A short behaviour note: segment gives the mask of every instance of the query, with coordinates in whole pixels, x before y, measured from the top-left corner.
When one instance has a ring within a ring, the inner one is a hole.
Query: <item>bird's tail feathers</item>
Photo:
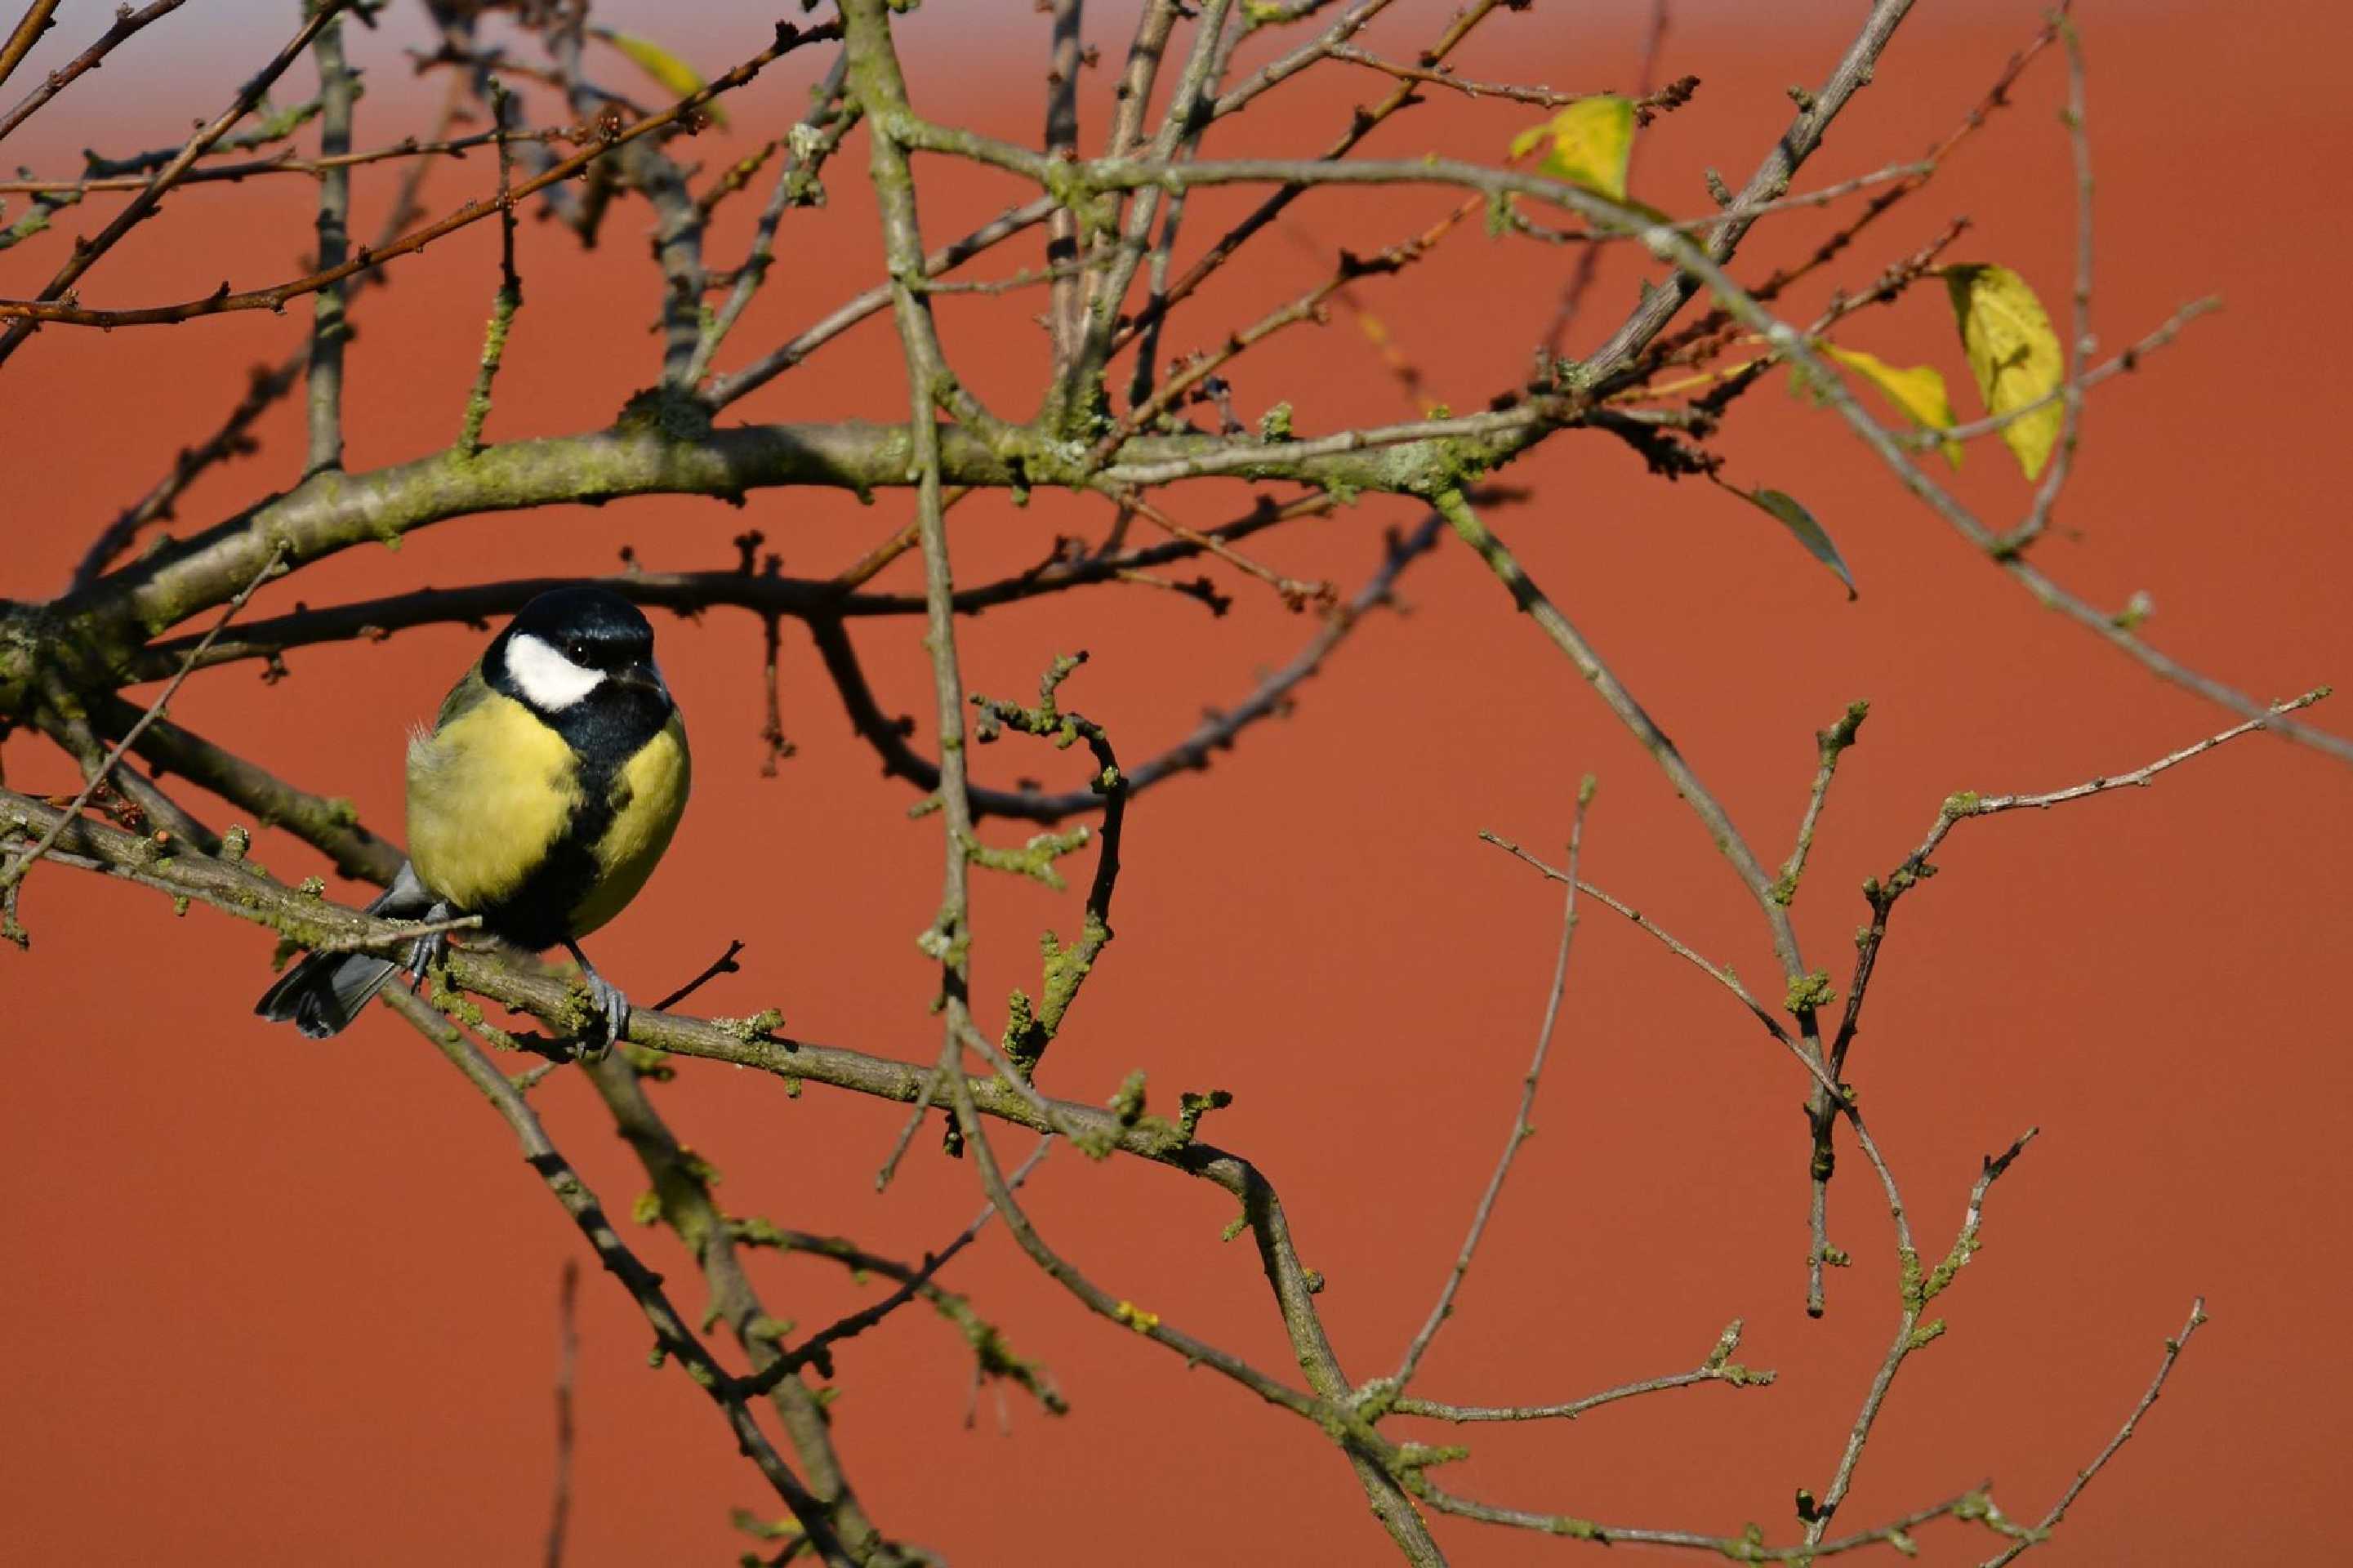
[[[292,1022],[309,1038],[326,1038],[343,1031],[400,967],[397,961],[374,953],[311,953],[287,972],[256,1004],[256,1014],[271,1022]],[[367,906],[367,913],[390,918],[411,918],[428,910],[434,900],[406,864],[393,884]]]
[[[332,1037],[344,1029],[398,969],[395,961],[366,953],[322,953],[307,956],[279,980],[255,1005],[258,1016],[273,1022],[293,1022],[303,1036],[313,1039]]]

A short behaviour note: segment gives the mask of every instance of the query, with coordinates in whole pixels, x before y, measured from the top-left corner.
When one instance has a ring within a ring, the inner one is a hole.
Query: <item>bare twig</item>
[[[749,1393],[763,1393],[806,1364],[829,1373],[831,1346],[868,1331],[927,1289],[941,1268],[972,1243],[997,1211],[993,1205],[987,1205],[939,1251],[926,1253],[921,1265],[902,1278],[899,1289],[870,1306],[846,1315],[799,1342],[744,1385]],[[1050,1150],[1052,1135],[1043,1136],[1007,1179],[1008,1190],[1018,1190]]]
[[[1409,1386],[1437,1334],[1453,1310],[1454,1299],[1469,1269],[1520,1148],[1535,1132],[1532,1113],[1566,988],[1569,954],[1577,921],[1577,869],[1586,816],[1595,791],[1595,779],[1588,773],[1577,791],[1567,846],[1562,930],[1534,1054],[1523,1079],[1522,1092],[1506,1142],[1474,1212],[1465,1237],[1430,1313],[1406,1349],[1390,1381],[1399,1393]]]
[[[41,36],[52,26],[59,0],[33,0],[4,44],[0,44],[0,83],[5,83]]]
[[[1745,1324],[1737,1318],[1730,1323],[1698,1369],[1624,1384],[1573,1401],[1556,1405],[1502,1406],[1460,1405],[1406,1396],[1398,1397],[1388,1408],[1394,1415],[1422,1416],[1458,1424],[1512,1423],[1550,1419],[1575,1420],[1598,1407],[1643,1394],[1716,1382],[1734,1387],[1767,1385],[1778,1380],[1774,1371],[1749,1368],[1729,1359],[1739,1344]]]
[[[466,152],[483,147],[537,148],[558,142],[577,142],[582,139],[578,126],[553,126],[535,129],[506,127],[459,137],[410,135],[385,145],[329,156],[303,157],[290,148],[265,159],[238,163],[203,163],[186,172],[175,185],[175,190],[214,184],[233,184],[278,174],[301,174],[315,179],[331,173],[402,160],[427,163],[461,160]],[[142,178],[120,175],[99,175],[76,178],[20,177],[0,180],[0,193],[79,196],[140,190],[147,183]],[[239,137],[224,137],[212,151],[216,155]],[[393,228],[385,242],[398,237],[405,224]]]
[[[1131,795],[1184,773],[1204,770],[1250,725],[1288,712],[1293,690],[1320,671],[1333,652],[1361,625],[1367,612],[1390,603],[1397,581],[1406,568],[1433,545],[1440,526],[1434,517],[1392,546],[1382,566],[1291,660],[1268,675],[1236,706],[1211,712],[1190,734],[1124,773]],[[915,752],[899,728],[878,704],[839,622],[812,616],[808,629],[842,695],[853,725],[882,758],[886,770],[928,792],[938,787],[938,763]],[[1087,790],[1051,795],[971,785],[967,791],[976,816],[1051,823],[1100,809],[1103,797]]]
[[[735,960],[746,944],[740,940],[731,940],[727,949],[720,957],[693,978],[666,995],[653,1006],[659,1011],[670,1010],[691,995],[711,981],[723,974],[740,972],[741,966]]]
[[[2071,299],[2073,328],[2068,342],[2065,373],[2059,393],[2063,411],[2061,427],[2045,472],[2025,518],[2001,541],[2005,549],[2021,549],[2042,532],[2071,472],[2081,434],[2084,366],[2097,348],[2091,315],[2094,278],[2094,182],[2086,95],[2086,69],[2080,35],[2071,21],[2058,26],[2067,61],[2068,101],[2063,119],[2068,132],[2075,181],[2075,268]]]
[[[1079,136],[1079,79],[1082,63],[1083,0],[1049,0],[1051,35],[1045,98],[1045,148],[1049,156],[1074,158]],[[1054,274],[1048,314],[1052,341],[1052,375],[1058,383],[1066,374],[1079,347],[1084,308],[1082,279],[1075,271],[1064,270]],[[1079,217],[1070,207],[1059,205],[1050,217],[1046,258],[1049,268],[1069,268],[1078,261]]]
[[[108,29],[90,47],[66,65],[49,73],[41,84],[4,118],[0,118],[0,140],[4,140],[65,88],[83,75],[99,68],[111,50],[146,26],[182,5],[186,0],[155,0],[134,12],[126,5],[119,8]],[[0,80],[13,68],[13,62],[0,55]]]
[[[1585,94],[1556,92],[1547,88],[1481,81],[1463,78],[1449,69],[1426,68],[1390,60],[1352,45],[1336,45],[1324,51],[1328,58],[1352,62],[1399,80],[1448,88],[1473,99],[1494,98],[1544,107],[1558,107],[1577,100]]]
[[[18,316],[0,336],[0,362],[5,362],[31,332],[44,311],[74,307],[56,304],[100,258],[153,210],[162,198],[197,159],[258,104],[269,87],[329,25],[332,24],[350,0],[319,0],[290,40],[240,89],[227,110],[196,131],[179,151],[93,239],[77,244],[69,257],[31,303],[0,302],[0,315]],[[0,81],[15,63],[0,55]],[[47,0],[37,0],[36,11]]]
[[[1821,1541],[1847,1494],[1896,1373],[1910,1356],[1931,1343],[1945,1331],[1942,1319],[1923,1321],[1927,1306],[1948,1288],[1978,1249],[1984,1205],[1989,1191],[2038,1133],[2031,1127],[1999,1155],[1987,1157],[1969,1194],[1962,1225],[1947,1257],[1932,1268],[1926,1267],[1914,1243],[1909,1219],[1885,1161],[1850,1103],[1845,1109],[1860,1145],[1883,1180],[1896,1236],[1901,1277],[1899,1321],[1893,1341],[1869,1387],[1831,1478],[1818,1500],[1802,1509],[1809,1545]]]
[[[526,1100],[460,1030],[418,998],[396,985],[381,994],[467,1078],[508,1123],[521,1143],[524,1159],[537,1173],[596,1252],[600,1262],[631,1297],[653,1331],[658,1352],[675,1361],[723,1412],[739,1443],[831,1563],[850,1563],[823,1504],[808,1491],[754,1420],[735,1384],[671,1303],[658,1276],[622,1241],[595,1194],[550,1140]]]
[[[754,238],[726,299],[702,334],[687,378],[687,384],[696,384],[708,374],[711,363],[767,277],[775,258],[776,237],[786,211],[818,197],[819,172],[860,116],[858,105],[842,100],[841,89],[846,75],[846,58],[838,58],[813,93],[809,112],[786,135],[784,160],[769,199],[754,226]]]
[[[575,1424],[574,1402],[579,1344],[576,1322],[577,1258],[566,1258],[561,1271],[558,1300],[558,1363],[555,1385],[555,1436],[552,1513],[543,1554],[543,1568],[561,1568],[570,1513]]]
[[[1859,700],[1849,704],[1841,718],[1826,730],[1817,732],[1818,769],[1797,834],[1795,845],[1772,889],[1777,898],[1785,904],[1793,901],[1841,755],[1854,742],[1860,728],[1869,712],[1869,702]]]
[[[16,862],[0,870],[0,891],[15,887],[58,841],[67,824],[74,821],[105,783],[121,759],[149,725],[160,718],[206,647],[227,625],[262,582],[276,572],[285,552],[282,545],[272,552],[265,563],[227,605],[139,720],[107,752],[55,824]]]
[[[713,378],[704,391],[705,400],[715,409],[723,407],[801,363],[817,349],[860,321],[884,310],[892,300],[891,285],[879,284],[841,305],[811,327],[744,369]],[[1042,197],[1011,210],[923,258],[921,277],[926,279],[943,275],[967,259],[1046,219],[1058,206],[1051,198]]]
[[[347,285],[338,281],[320,289],[315,298],[307,374],[309,443],[305,477],[342,468],[344,349],[349,333],[345,321]],[[349,152],[359,85],[344,56],[342,21],[337,18],[321,29],[313,46],[321,79],[321,155],[331,159]],[[351,177],[348,168],[333,167],[321,174],[316,224],[318,268],[331,271],[345,262],[349,241]]]
[[[1598,274],[1600,257],[1598,248],[1588,247],[1578,255],[1576,268],[1561,293],[1542,342],[1540,373],[1549,378],[1552,362],[1560,357],[1567,332]],[[1637,74],[1635,97],[1648,96],[1655,81],[1659,57],[1670,26],[1669,0],[1653,0]],[[1629,175],[1642,142],[1638,137],[1627,152]]]
[[[2015,1540],[2003,1552],[1986,1561],[1982,1568],[2002,1568],[2051,1535],[2076,1499],[2135,1433],[2138,1422],[2157,1402],[2179,1357],[2197,1330],[2208,1321],[2203,1296],[2195,1299],[2181,1332],[2165,1342],[2163,1354],[2156,1375],[2114,1437],[2078,1475],[2032,1531]]]
[[[177,179],[178,160],[119,215],[113,225],[33,300],[0,300],[0,318],[15,318],[6,336],[0,338],[0,359],[38,322],[107,327],[176,322],[224,312],[280,309],[290,300],[313,293],[426,246],[585,170],[602,157],[694,114],[719,95],[744,85],[791,47],[829,33],[826,27],[791,35],[663,110],[634,121],[513,186],[504,203],[469,202],[444,218],[413,230],[383,246],[365,248],[341,265],[262,289],[236,292],[225,287],[201,298],[171,304],[118,310],[88,309],[63,300],[66,289],[113,237],[153,205],[141,200]],[[297,41],[305,45],[322,17],[315,15]],[[347,0],[324,0],[330,14]],[[265,74],[273,79],[282,65]]]
[[[308,364],[308,343],[271,367],[257,367],[250,374],[248,390],[216,430],[201,444],[181,449],[171,470],[95,538],[77,566],[72,585],[78,588],[97,578],[151,523],[171,517],[174,504],[190,482],[210,467],[255,449],[248,431],[256,420],[289,391]],[[421,214],[417,202],[435,161],[425,158],[407,169],[379,231],[378,246],[391,241]],[[463,82],[454,79],[439,108],[430,140],[438,142],[464,100]],[[384,275],[364,272],[351,279],[346,301]]]
[[[503,362],[506,344],[522,300],[522,282],[516,264],[515,247],[517,223],[513,213],[512,157],[507,143],[501,140],[498,151],[498,208],[501,223],[501,279],[494,298],[477,371],[462,416],[456,449],[459,457],[471,457],[480,450],[482,431],[491,406],[492,385]],[[504,117],[508,96],[495,79],[488,83],[494,116]]]
[[[1051,1377],[1040,1365],[1014,1354],[997,1331],[976,1311],[966,1298],[944,1289],[934,1280],[921,1278],[920,1268],[871,1251],[844,1237],[787,1229],[757,1218],[729,1218],[726,1231],[741,1246],[773,1247],[786,1254],[827,1258],[854,1271],[858,1276],[873,1275],[915,1285],[916,1294],[954,1327],[974,1352],[975,1382],[995,1377],[1012,1380],[1037,1399],[1048,1415],[1065,1415],[1070,1407]]]

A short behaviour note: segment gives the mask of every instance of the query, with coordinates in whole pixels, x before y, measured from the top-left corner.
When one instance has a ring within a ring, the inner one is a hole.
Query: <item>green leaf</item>
[[[1537,172],[1586,188],[1614,201],[1623,202],[1627,195],[1627,174],[1634,127],[1634,103],[1622,97],[1604,95],[1577,100],[1548,121],[1524,131],[1511,143],[1511,153],[1515,159],[1543,145],[1547,149]]]
[[[704,78],[682,58],[663,47],[644,37],[601,27],[593,29],[595,36],[616,47],[674,98],[682,99],[701,90],[706,84]],[[715,100],[702,109],[713,124],[723,129],[729,124],[723,111]]]
[[[1782,491],[1767,489],[1744,490],[1732,487],[1736,492],[1778,521],[1811,554],[1831,569],[1847,587],[1849,600],[1859,597],[1854,580],[1831,536],[1802,504]]]
[[[1899,369],[1866,352],[1847,350],[1827,342],[1820,346],[1833,359],[1867,378],[1897,410],[1922,428],[1950,430],[1956,424],[1944,378],[1937,369],[1928,364]],[[1948,463],[1957,469],[1963,458],[1960,442],[1948,440],[1941,445]]]
[[[1997,265],[1947,267],[1945,276],[1965,351],[1989,415],[2006,416],[2057,393],[2064,378],[2064,358],[2061,344],[2037,296],[2019,275]],[[2030,480],[2038,478],[2056,444],[2063,418],[2063,408],[2056,402],[2002,426],[2000,433]]]

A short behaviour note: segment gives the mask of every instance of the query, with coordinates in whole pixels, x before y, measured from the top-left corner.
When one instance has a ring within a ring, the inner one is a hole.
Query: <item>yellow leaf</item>
[[[1547,149],[1538,169],[1541,174],[1584,187],[1614,201],[1625,201],[1627,191],[1627,173],[1633,133],[1634,106],[1630,99],[1604,95],[1577,100],[1550,120],[1521,132],[1511,143],[1511,153],[1515,159],[1544,145]]]
[[[1832,358],[1869,379],[1899,411],[1923,428],[1951,430],[1956,423],[1942,374],[1931,365],[1897,369],[1867,352],[1847,350],[1826,342],[1820,346]],[[1942,444],[1946,458],[1956,469],[1961,465],[1961,443],[1948,440]]]
[[[618,49],[657,83],[675,98],[683,99],[702,89],[706,85],[703,78],[681,58],[647,38],[610,29],[597,28],[595,35]],[[713,124],[725,129],[728,120],[715,100],[702,109]]]
[[[2021,278],[2004,267],[1983,265],[1948,267],[1946,279],[1966,353],[1990,416],[2006,416],[2059,392],[2064,378],[2064,355],[2040,300]],[[2063,408],[2055,402],[2002,426],[2000,433],[2030,480],[2040,475],[2056,443],[2063,421]]]

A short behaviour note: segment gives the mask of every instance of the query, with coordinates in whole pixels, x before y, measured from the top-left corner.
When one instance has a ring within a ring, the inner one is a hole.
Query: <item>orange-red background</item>
[[[2155,1415],[2047,1550],[2053,1563],[2311,1561],[2340,1536],[2352,1384],[2337,1327],[2347,1242],[2339,982],[2353,874],[2343,765],[2254,738],[2165,778],[2158,788],[2041,815],[1966,825],[1900,914],[1853,1072],[1924,1231],[1941,1248],[1981,1154],[2040,1123],[2042,1139],[1996,1194],[1950,1333],[1905,1370],[1841,1524],[1867,1521],[1991,1478],[2014,1513],[2039,1515],[2130,1405],[2203,1291],[2214,1312]],[[582,1246],[470,1089],[387,1017],[327,1045],[272,1031],[248,1014],[267,976],[265,933],[61,868],[26,889],[31,956],[7,955],[0,1511],[22,1561],[95,1562],[148,1551],[184,1562],[529,1560],[546,1522],[560,1264]],[[1391,1363],[1427,1309],[1508,1122],[1550,962],[1554,890],[1473,834],[1556,844],[1578,775],[1599,774],[1586,866],[1703,952],[1771,973],[1753,912],[1703,832],[1491,577],[1453,549],[1412,574],[1411,616],[1375,617],[1272,726],[1132,814],[1117,942],[1047,1065],[1054,1091],[1098,1100],[1138,1066],[1158,1103],[1214,1084],[1239,1100],[1208,1125],[1282,1187],[1352,1375]],[[1475,1430],[1453,1483],[1482,1497],[1607,1521],[1785,1534],[1800,1485],[1820,1488],[1894,1320],[1890,1244],[1866,1175],[1852,1161],[1835,1193],[1835,1238],[1855,1254],[1824,1322],[1802,1312],[1801,1081],[1725,997],[1600,910],[1585,926],[1538,1122],[1421,1393],[1458,1400],[1556,1399],[1695,1363],[1726,1320],[1771,1389],[1664,1394],[1552,1427]],[[1864,590],[1845,602],[1771,523],[1707,488],[1651,480],[1599,438],[1557,439],[1507,479],[1536,500],[1495,516],[1541,581],[1714,782],[1763,854],[1783,853],[1812,767],[1810,733],[1858,696],[1874,701],[1797,910],[1810,956],[1842,968],[1863,874],[1883,870],[1927,826],[1937,802],[2113,773],[2218,728],[2228,719],[2042,612],[1777,384],[1748,398],[1722,444],[1740,480],[1800,495],[1835,531]],[[2228,310],[2094,399],[2082,471],[2040,556],[2097,603],[2153,594],[2151,636],[2190,662],[2264,695],[2351,674],[2342,588],[2352,569],[2325,443],[2341,359],[2320,260],[2353,237],[2320,173],[2353,156],[2335,65],[2353,25],[2323,7],[2085,6],[2100,200],[2098,319],[2110,348],[2218,291]],[[1054,1421],[1018,1399],[971,1431],[962,1344],[912,1310],[842,1352],[838,1432],[852,1476],[885,1527],[962,1562],[1377,1561],[1388,1550],[1320,1435],[1087,1316],[993,1233],[952,1271],[1016,1345],[1050,1363],[1075,1407]],[[760,777],[757,629],[744,616],[663,626],[663,656],[693,727],[700,789],[670,864],[596,945],[603,965],[641,996],[747,940],[747,968],[700,999],[710,1011],[782,1005],[794,1033],[911,1058],[936,1038],[913,939],[937,898],[937,825],[878,778],[789,626],[785,720],[799,754]],[[8,552],[0,591],[55,593],[85,539],[300,334],[308,308],[102,336],[52,329],[7,367]],[[908,515],[905,495],[764,491],[740,511],[682,499],[465,520],[347,553],[266,595],[259,611],[507,574],[714,566],[746,525],[800,574],[823,574]],[[648,1335],[600,1276],[584,1282],[573,1563],[721,1562],[731,1507],[775,1509],[701,1396],[675,1370],[648,1371]],[[888,1196],[871,1191],[898,1109],[691,1066],[659,1092],[682,1134],[723,1170],[729,1207],[889,1250],[934,1247],[976,1208],[929,1134]],[[976,689],[1025,690],[1055,651],[1084,646],[1071,696],[1138,759],[1230,700],[1311,632],[1246,581],[1213,623],[1196,605],[1142,587],[995,612],[962,629]],[[462,627],[298,654],[267,688],[246,667],[194,680],[174,715],[398,832],[397,749],[480,637]],[[1287,1372],[1285,1350],[1253,1258],[1216,1239],[1230,1204],[1172,1173],[1061,1151],[1032,1188],[1046,1234],[1116,1294]],[[653,375],[643,208],[621,207],[584,259],[554,227],[523,231],[527,296],[491,422],[494,438],[593,428]],[[1699,169],[1738,176],[1819,80],[1852,6],[1765,25],[1741,6],[1681,5],[1662,67],[1706,86],[1645,140],[1637,192],[1677,211],[1704,210]],[[434,247],[364,300],[347,405],[354,468],[438,447],[453,433],[492,281],[491,226]],[[2057,58],[1844,272],[1857,282],[1951,216],[1978,221],[1955,255],[2017,266],[2059,307],[2072,264]],[[1461,233],[1415,277],[1363,290],[1430,394],[1468,408],[1517,375],[1569,258]],[[292,6],[191,7],[21,132],[11,163],[174,142],[280,35]],[[2032,2],[1920,8],[1805,178],[1816,184],[1914,155],[1955,122],[2032,26]],[[177,195],[95,271],[84,297],[136,303],[289,276],[308,240],[309,187],[295,178]],[[1034,138],[1043,25],[1026,5],[924,8],[902,27],[919,103]],[[785,231],[782,265],[723,362],[741,363],[880,275],[860,142]],[[1403,236],[1451,199],[1428,190],[1305,203],[1172,332],[1171,353],[1314,282],[1333,247]],[[1245,416],[1288,397],[1304,432],[1404,412],[1346,316],[1269,346],[1233,374]],[[1646,6],[1545,7],[1490,22],[1466,73],[1624,87]],[[903,417],[896,347],[881,321],[730,412],[744,419]],[[942,307],[956,362],[1001,411],[1021,416],[1041,356],[1036,296]],[[1304,153],[1377,80],[1333,68],[1219,132],[1212,151]],[[977,962],[985,998],[1031,974],[1038,928],[1075,924],[1075,901],[984,880]],[[977,581],[1102,510],[1041,495],[1026,514],[978,500],[955,517],[962,575]],[[557,1140],[619,1213],[642,1184],[592,1100],[560,1074],[537,1094]],[[1491,156],[1530,116],[1441,96],[1376,138],[1371,151]],[[1403,503],[1375,500],[1267,544],[1284,568],[1354,584]],[[1846,340],[1903,362],[1934,359],[1974,411],[1938,294],[1856,321]],[[185,529],[291,481],[298,421],[281,408],[255,458],[204,480],[181,510]],[[611,8],[714,67],[755,48],[767,19]],[[420,89],[392,52],[359,34],[364,145],[422,117]],[[809,1325],[868,1297],[815,1263],[755,1263],[773,1309]],[[894,710],[926,700],[915,626],[856,629]],[[1014,188],[928,165],[927,225],[958,233]],[[1579,1548],[1446,1521],[1442,1541],[1466,1563],[1547,1562]],[[765,78],[737,108],[738,136],[782,124],[818,68],[817,50]],[[2006,453],[1972,451],[1957,489],[1996,519],[2026,493]],[[1009,745],[984,757],[989,777],[1079,776],[1066,757]],[[1588,306],[1582,342],[1634,295],[1631,257],[1617,257]],[[96,32],[105,8],[74,4],[19,84]],[[55,264],[52,235],[0,259],[0,284],[28,293]],[[73,781],[44,746],[6,746],[12,786]],[[435,210],[489,189],[487,155],[442,171]],[[1989,1542],[1949,1524],[1924,1536],[1930,1561],[1974,1562]],[[1760,236],[1744,273],[1821,229],[1818,216]],[[1440,23],[1416,5],[1375,42],[1408,54]],[[367,171],[356,228],[372,233],[392,181]],[[691,1265],[644,1234],[684,1300],[700,1299]],[[739,200],[712,246],[739,255],[752,202]],[[280,874],[317,858],[287,840],[257,851]],[[1198,201],[1197,245],[1232,202]]]

